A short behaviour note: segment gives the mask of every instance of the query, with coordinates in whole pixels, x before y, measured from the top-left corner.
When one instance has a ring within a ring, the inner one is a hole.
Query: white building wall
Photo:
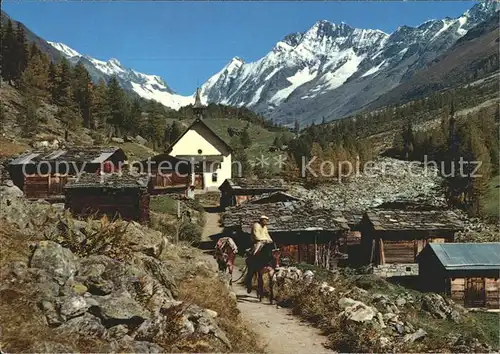
[[[218,187],[227,179],[231,178],[231,154],[225,151],[221,151],[224,148],[218,146],[215,138],[213,138],[213,134],[201,125],[195,125],[173,146],[170,155],[174,156],[185,155],[205,156],[214,155],[221,155],[223,159],[220,163],[220,168],[216,169],[217,177],[217,181],[212,183],[212,173],[204,173],[204,182],[205,190],[218,190]],[[197,151],[201,150],[201,154]]]

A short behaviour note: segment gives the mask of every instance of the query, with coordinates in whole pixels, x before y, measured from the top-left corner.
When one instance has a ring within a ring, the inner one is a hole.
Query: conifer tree
[[[83,119],[84,126],[90,129],[91,119],[92,95],[92,82],[89,74],[85,68],[80,62],[75,67],[73,71],[73,78],[72,87],[73,97],[81,115]]]
[[[58,77],[55,90],[56,97],[55,98],[55,104],[63,106],[69,106],[71,103],[67,101],[72,99],[71,90],[72,74],[70,66],[68,61],[63,58],[58,64],[57,73],[58,71]]]
[[[178,121],[174,121],[172,124],[170,134],[170,141],[173,142],[177,139],[179,138],[182,133],[182,129],[180,124]]]
[[[250,147],[251,143],[251,139],[248,130],[248,126],[241,132],[240,137],[241,143],[243,147],[243,148],[247,149],[246,148]]]
[[[16,77],[16,71],[18,67],[17,63],[18,59],[16,56],[17,49],[17,45],[16,36],[14,30],[13,25],[11,20],[8,20],[6,28],[1,42],[2,60],[2,78],[10,84],[12,85]]]
[[[48,75],[48,59],[43,55],[37,55],[29,59],[27,68],[22,74],[20,80],[20,88],[24,96],[31,96],[35,105],[38,107],[41,101],[47,97],[49,84]]]
[[[300,125],[298,120],[296,119],[294,123],[294,130],[295,134],[299,134],[300,129]]]
[[[57,100],[56,97],[57,97],[58,81],[58,75],[57,66],[51,61],[49,61],[48,76],[48,88],[50,95],[50,101],[55,104]]]
[[[28,62],[29,57],[28,48],[25,31],[23,26],[19,23],[17,24],[16,43],[16,57],[18,61],[14,80],[19,81],[21,77],[22,72],[27,68]]]
[[[126,124],[126,128],[130,133],[134,134],[138,134],[141,129],[143,123],[142,122],[142,110],[140,105],[140,101],[138,99],[134,99],[132,103],[130,109],[130,113],[127,117]]]
[[[110,115],[109,108],[107,104],[107,88],[105,82],[101,79],[98,84],[93,91],[93,112],[92,116],[93,120],[92,124],[92,128],[96,130],[103,127],[107,124],[107,120]]]
[[[163,139],[166,126],[165,122],[165,118],[163,114],[163,110],[158,107],[148,114],[148,120],[146,126],[147,135],[153,143],[154,148],[165,146],[164,145]]]
[[[106,101],[109,111],[109,115],[107,118],[107,122],[116,129],[121,127],[126,119],[127,111],[127,103],[126,99],[125,94],[122,89],[116,76],[112,76],[109,81],[107,86]]]

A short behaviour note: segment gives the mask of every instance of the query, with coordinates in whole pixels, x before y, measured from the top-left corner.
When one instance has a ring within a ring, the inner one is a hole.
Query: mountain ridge
[[[314,122],[336,119],[366,108],[380,97],[412,78],[413,74],[444,53],[471,29],[490,18],[500,8],[497,2],[482,2],[475,5],[458,17],[428,20],[416,27],[402,25],[389,34],[377,29],[365,29],[355,28],[343,22],[337,24],[321,19],[307,30],[288,34],[275,44],[268,53],[256,61],[248,62],[235,55],[221,70],[210,77],[201,87],[201,98],[204,103],[216,103],[240,107],[244,106],[278,123],[291,126],[297,119],[304,125]],[[94,81],[107,80],[112,75],[116,75],[122,86],[144,98],[155,100],[174,110],[194,103],[194,95],[184,96],[176,93],[161,77],[126,68],[115,58],[104,61],[85,55],[61,43],[48,42],[52,47],[74,64],[81,62],[88,70]]]

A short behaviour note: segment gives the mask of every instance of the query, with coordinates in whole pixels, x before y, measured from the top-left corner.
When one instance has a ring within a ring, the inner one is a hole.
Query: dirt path
[[[282,308],[277,308],[276,305],[270,305],[267,298],[261,303],[257,298],[255,291],[248,295],[243,285],[237,283],[233,283],[233,288],[237,296],[238,306],[241,312],[244,322],[257,334],[266,353],[276,354],[295,353],[313,354],[320,353],[332,353],[322,345],[326,341],[326,337],[321,334],[319,330],[306,323],[301,322],[297,317],[291,314],[291,310]],[[238,279],[242,273],[236,268],[233,275],[233,279]]]
[[[238,308],[240,309],[243,321],[257,334],[266,353],[274,354],[297,353],[305,353],[309,354],[324,353],[332,353],[322,345],[326,340],[325,336],[321,335],[320,331],[309,325],[301,322],[297,317],[292,315],[290,310],[276,307],[276,305],[270,305],[268,299],[264,299],[262,303],[258,301],[255,291],[248,295],[243,285],[236,281],[233,285],[233,289],[237,296]],[[204,240],[210,240],[209,236],[222,232],[218,222],[218,214],[207,212],[206,217],[206,223],[202,236]],[[241,275],[240,270],[234,269],[233,279],[238,279]],[[211,261],[215,262],[213,258],[210,256]]]
[[[210,236],[220,233],[222,229],[219,225],[219,217],[218,213],[212,212],[208,212],[204,215],[206,215],[206,221],[202,234],[202,241],[211,241]]]

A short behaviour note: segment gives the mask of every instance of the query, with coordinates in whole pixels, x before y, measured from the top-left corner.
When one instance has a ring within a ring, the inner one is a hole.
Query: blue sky
[[[400,25],[416,26],[429,19],[458,16],[472,6],[475,2],[422,1],[414,2],[213,2],[40,2],[3,0],[3,10],[15,19],[21,21],[44,39],[64,43],[83,54],[87,54],[98,59],[106,60],[113,57],[119,59],[123,65],[148,74],[157,74],[164,78],[171,88],[182,94],[191,94],[196,87],[222,68],[232,57],[238,56],[247,61],[257,60],[268,52],[275,43],[290,33],[308,30],[316,21],[324,19],[337,23],[344,22],[354,27],[380,29],[389,33],[393,31]]]

